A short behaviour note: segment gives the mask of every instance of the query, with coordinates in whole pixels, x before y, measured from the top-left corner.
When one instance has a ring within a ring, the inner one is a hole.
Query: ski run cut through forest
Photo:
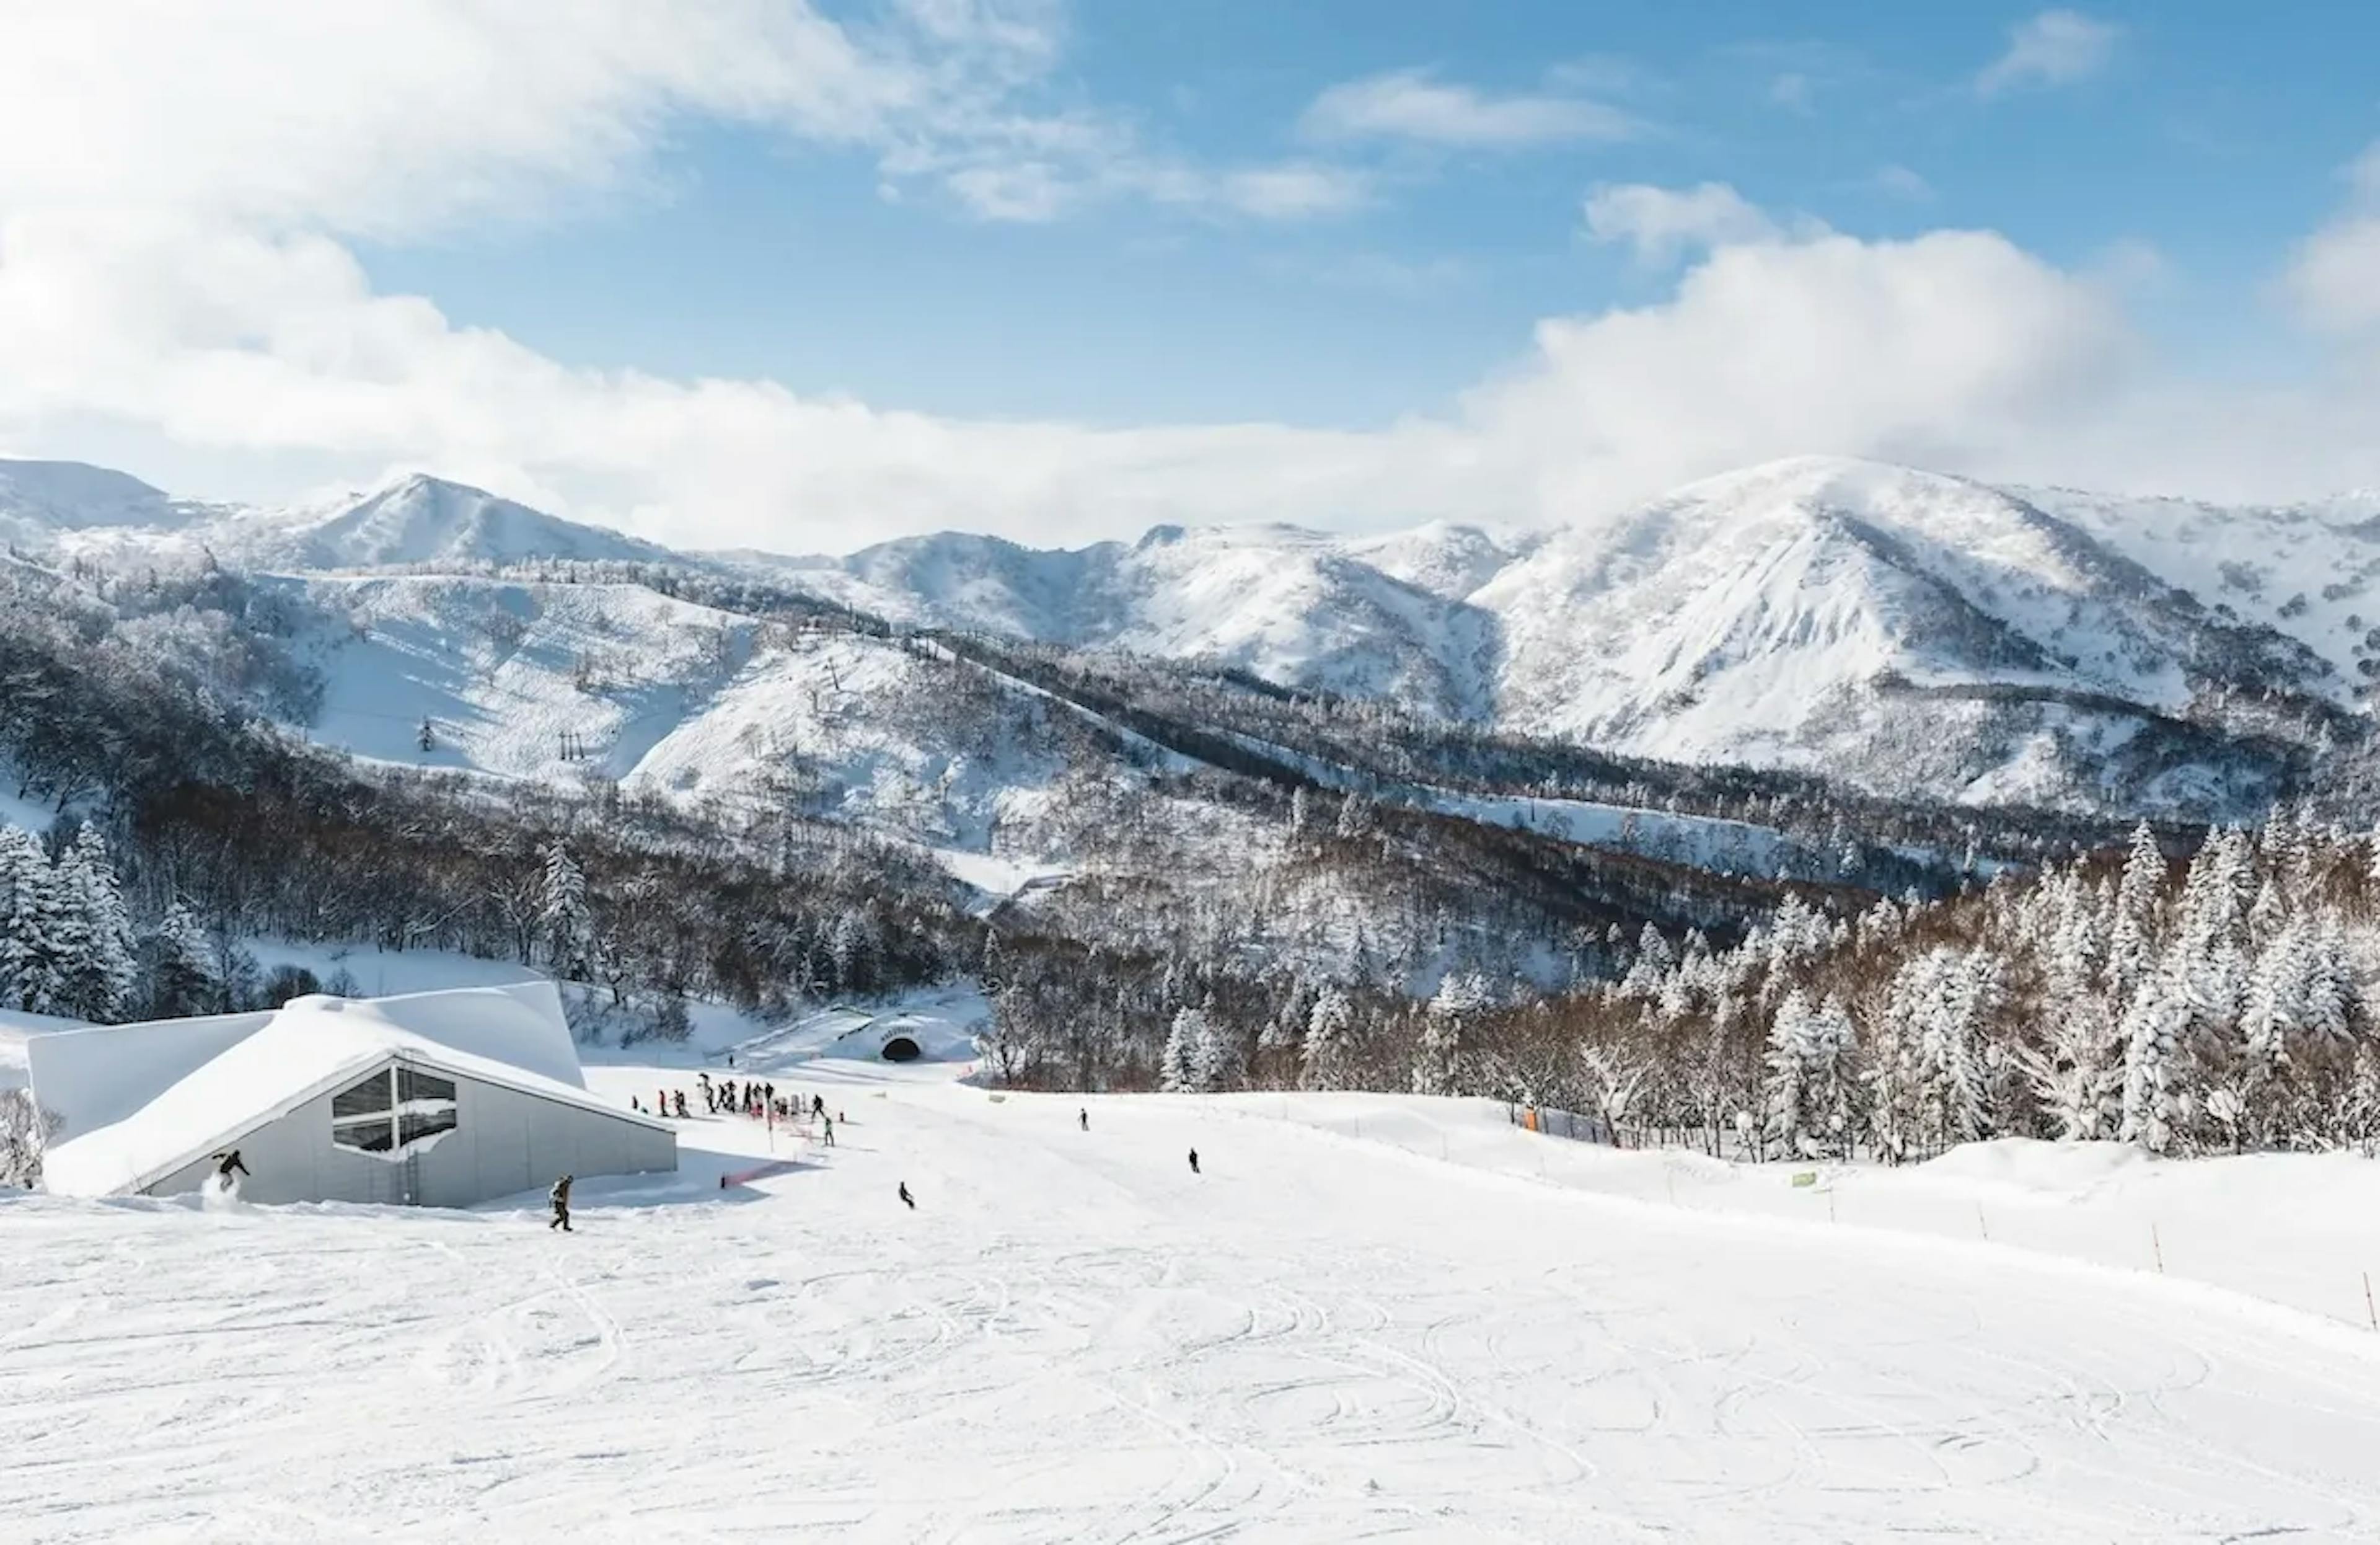
[[[2373,728],[2380,528],[2364,504],[2232,509],[2016,488],[1806,456],[1709,480],[1611,517],[1521,535],[1440,524],[1387,537],[1175,529],[1062,553],[945,532],[832,558],[674,552],[425,477],[297,509],[205,505],[91,467],[0,463],[0,1539],[2107,1540],[2380,1539],[2380,741]],[[489,1135],[509,1097],[520,1142],[625,1154],[560,1193]],[[246,1200],[187,1180],[216,1140],[246,1149]],[[437,1023],[439,990],[466,991],[504,1035]]]

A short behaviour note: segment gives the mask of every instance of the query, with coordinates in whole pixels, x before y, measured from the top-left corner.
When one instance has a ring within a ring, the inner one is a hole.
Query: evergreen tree
[[[1168,1092],[1196,1092],[1204,1087],[1200,1061],[1201,1050],[1210,1037],[1204,1014],[1198,1009],[1185,1004],[1173,1016],[1163,1052],[1160,1073],[1161,1089]]]
[[[540,919],[546,947],[548,966],[554,975],[565,979],[584,980],[590,973],[595,952],[594,923],[582,870],[564,843],[556,839],[546,851],[540,903]]]
[[[1196,1033],[1191,1044],[1192,1069],[1198,1090],[1211,1092],[1236,1087],[1245,1074],[1240,1039],[1221,1021],[1210,1001],[1199,1009]]]
[[[54,884],[60,926],[60,982],[56,995],[60,1011],[71,1016],[106,1023],[121,1017],[139,976],[131,923],[103,838],[95,827],[84,824],[54,870]]]
[[[2144,820],[2136,826],[2115,899],[2114,913],[2108,929],[2105,975],[2110,999],[2119,1005],[2127,1004],[2149,968],[2155,945],[2155,928],[2157,899],[2167,879],[2168,868],[2150,826]]]
[[[1354,1073],[1353,1059],[1354,1012],[1348,998],[1336,986],[1326,986],[1316,999],[1308,1019],[1302,1052],[1303,1085],[1309,1089],[1336,1089],[1348,1088]]]
[[[66,1013],[63,998],[68,983],[67,966],[75,950],[80,918],[69,916],[60,895],[56,870],[31,837],[18,828],[0,831],[0,843],[9,850],[2,864],[13,889],[8,912],[9,935],[0,942],[0,975],[6,976],[13,1005],[31,1013]]]
[[[1470,974],[1451,972],[1445,976],[1424,1017],[1423,1030],[1415,1049],[1412,1088],[1417,1095],[1451,1096],[1461,1092],[1467,1023],[1487,1003],[1485,985]]]
[[[178,898],[168,906],[151,945],[152,968],[148,1013],[156,1017],[180,1017],[217,1012],[224,1006],[222,989],[212,969],[212,953],[193,915]]]
[[[2153,977],[2141,983],[2123,1019],[2126,1059],[2119,1139],[2161,1154],[2173,1151],[2178,1143],[2184,1070],[2180,1064],[2179,1033],[2186,1020],[2186,1010],[2164,981]]]

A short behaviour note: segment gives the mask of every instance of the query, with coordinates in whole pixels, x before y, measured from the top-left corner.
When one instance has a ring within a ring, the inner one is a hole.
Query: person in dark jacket
[[[1189,1150],[1188,1157],[1189,1166],[1194,1174],[1200,1174],[1200,1162],[1196,1150],[1194,1148]]]
[[[1087,1109],[1084,1108],[1077,1113],[1081,1130],[1087,1133],[1088,1125]]]
[[[573,1232],[570,1218],[570,1198],[573,1175],[566,1174],[558,1178],[550,1191],[550,1200],[553,1215],[549,1223],[549,1230],[559,1228],[565,1232]]]
[[[244,1164],[238,1150],[233,1150],[216,1156],[217,1165],[214,1177],[223,1187],[228,1189],[236,1185],[232,1175],[249,1176],[250,1173]]]
[[[898,1186],[898,1196],[900,1200],[913,1211],[916,1208],[916,1204],[905,1183],[901,1182]]]

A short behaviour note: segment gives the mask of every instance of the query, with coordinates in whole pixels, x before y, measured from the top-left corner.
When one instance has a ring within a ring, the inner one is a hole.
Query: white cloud
[[[2011,29],[2009,49],[1976,77],[1977,92],[1988,97],[2023,87],[2069,85],[2098,74],[2110,60],[2121,29],[2070,9],[2046,10]]]
[[[1546,94],[1489,95],[1465,84],[1441,82],[1427,71],[1405,69],[1338,84],[1322,91],[1307,108],[1301,124],[1309,135],[1323,140],[1404,140],[1456,148],[1512,149],[1572,140],[1617,140],[1634,137],[1640,128],[1629,114],[1583,96]]]
[[[1765,239],[1777,229],[1769,217],[1726,184],[1706,182],[1689,189],[1674,190],[1649,185],[1600,185],[1592,190],[1585,205],[1588,230],[1597,240],[1630,243],[1640,262],[1666,265],[1689,249]]]
[[[1787,71],[1773,77],[1768,91],[1768,100],[1774,104],[1799,113],[1807,114],[1814,110],[1814,83],[1807,72]]]
[[[226,11],[164,6],[119,36],[50,39],[47,68],[0,54],[0,439],[36,451],[69,434],[237,469],[238,482],[368,477],[393,465],[429,468],[679,543],[844,549],[893,534],[959,525],[1044,542],[1120,534],[1158,520],[1281,519],[1374,529],[1436,516],[1536,520],[1578,517],[1748,459],[1813,450],[1893,456],[1985,475],[2273,496],[2380,479],[2380,384],[2354,374],[2254,395],[2156,383],[2113,283],[2056,267],[1985,231],[1878,243],[1769,218],[1726,187],[1598,189],[1589,227],[1650,254],[1699,253],[1661,302],[1544,322],[1527,357],[1442,414],[1362,434],[1257,424],[1096,430],[1068,423],[956,420],[793,393],[768,380],[678,379],[566,366],[495,330],[458,325],[427,298],[380,293],[345,242],[353,232],[412,233],[537,209],[665,174],[668,133],[688,115],[761,120],[873,153],[891,189],[944,189],[998,218],[1049,218],[1083,199],[1129,197],[1259,219],[1342,208],[1364,188],[1326,163],[1211,169],[1152,154],[1096,113],[998,113],[1014,82],[1050,67],[1043,13],[976,0],[910,0],[875,32],[833,29],[799,6],[570,7],[519,23],[511,8],[389,3],[377,71],[307,8],[273,6],[240,18],[258,63],[208,39]],[[2306,262],[2308,297],[2328,296],[2325,262]],[[2307,250],[2359,228],[2355,204]],[[55,143],[68,170],[27,146]],[[103,14],[60,6],[41,21]]]
[[[1900,164],[1888,164],[1876,172],[1871,181],[1878,190],[1912,202],[1930,201],[1936,195],[1932,185],[1919,173]]]
[[[2347,207],[2338,217],[2300,244],[2283,278],[2284,287],[2304,322],[2322,332],[2351,335],[2380,332],[2380,142],[2375,142],[2345,170],[2351,195]]]

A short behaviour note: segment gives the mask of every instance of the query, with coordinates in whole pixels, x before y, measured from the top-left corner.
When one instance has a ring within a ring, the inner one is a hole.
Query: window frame
[[[398,1162],[459,1126],[459,1080],[398,1060],[332,1094],[331,1140],[335,1149],[384,1162]],[[378,1104],[370,1104],[374,1085],[379,1092]],[[340,1114],[341,1102],[346,1102],[348,1113]]]

